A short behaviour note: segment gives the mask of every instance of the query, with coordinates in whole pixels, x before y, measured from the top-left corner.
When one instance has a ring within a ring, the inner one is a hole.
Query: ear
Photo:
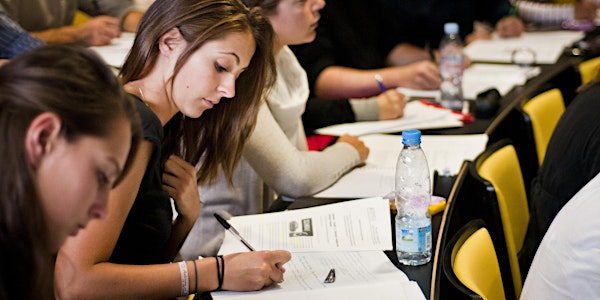
[[[160,37],[158,46],[161,53],[166,56],[170,56],[181,44],[185,42],[178,28],[174,27]]]
[[[56,144],[59,139],[62,125],[62,121],[55,113],[45,112],[34,118],[27,131],[25,138],[25,149],[27,157],[34,169],[38,167],[43,159],[45,157],[53,150]]]

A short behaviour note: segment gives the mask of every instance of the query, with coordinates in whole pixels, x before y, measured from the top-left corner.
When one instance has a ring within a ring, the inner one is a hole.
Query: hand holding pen
[[[285,271],[283,265],[291,259],[291,253],[285,250],[263,251],[256,251],[239,233],[230,223],[217,213],[213,215],[223,227],[231,233],[252,252],[231,254],[226,256],[227,265],[231,275],[224,274],[222,289],[237,291],[258,290],[273,283],[279,283],[283,282],[283,275]],[[232,276],[231,280],[227,280]],[[247,271],[254,270],[251,272]]]

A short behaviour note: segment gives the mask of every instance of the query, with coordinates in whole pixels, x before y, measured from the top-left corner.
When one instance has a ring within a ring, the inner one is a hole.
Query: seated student
[[[75,43],[87,46],[97,46],[109,44],[112,39],[119,36],[121,31],[135,32],[142,15],[141,11],[135,9],[132,0],[20,0],[16,1],[10,0],[0,0],[0,11],[6,13],[9,17],[32,35],[48,43]],[[94,17],[81,24],[73,25],[73,20],[78,9]]]
[[[594,26],[597,10],[600,4],[600,0],[573,0],[561,1],[521,0],[516,2],[517,11],[520,18],[529,25],[534,28],[567,28],[583,30]],[[583,26],[580,28],[577,26]]]
[[[439,88],[440,81],[438,68],[432,61],[427,47],[436,47],[443,34],[443,24],[448,21],[460,21],[453,16],[461,17],[461,32],[471,32],[476,12],[483,11],[482,7],[491,10],[491,1],[472,0],[458,6],[459,1],[391,1],[387,2],[380,0],[367,2],[355,0],[330,0],[322,12],[317,38],[311,43],[291,47],[301,64],[307,70],[312,95],[303,118],[308,132],[312,129],[331,124],[356,120],[370,120],[398,118],[403,115],[384,114],[388,108],[382,105],[380,97],[381,90],[374,76],[380,76],[386,89],[393,90],[397,87],[404,87],[430,90]],[[420,51],[395,51],[395,46],[401,43],[414,45],[411,49]],[[510,7],[508,1],[502,0],[506,5],[505,15]],[[322,99],[341,99],[332,103]],[[399,55],[403,60],[396,59]]]
[[[200,255],[215,255],[224,236],[224,231],[212,214],[224,211],[232,215],[254,214],[263,212],[274,198],[273,193],[290,198],[312,195],[331,185],[352,168],[365,162],[369,151],[358,137],[346,135],[339,138],[335,144],[321,151],[308,151],[306,137],[303,130],[301,116],[309,94],[305,71],[301,67],[287,45],[309,42],[315,38],[315,25],[318,19],[318,13],[326,3],[322,0],[245,0],[245,3],[268,18],[274,29],[276,36],[272,45],[277,66],[277,78],[275,86],[270,90],[260,108],[256,126],[243,151],[243,158],[236,166],[231,186],[222,174],[218,181],[211,185],[201,185],[199,188],[203,202],[203,209],[181,251],[183,256],[191,258]]]
[[[9,59],[15,56],[29,51],[45,44],[44,42],[39,39],[32,36],[11,20],[5,13],[0,11],[0,59]]]
[[[444,23],[451,22],[459,23],[459,33],[466,45],[478,39],[491,39],[493,31],[501,37],[518,37],[524,30],[523,22],[517,17],[510,15],[512,7],[508,0],[409,0],[402,1],[386,0],[380,0],[384,9],[382,17],[390,20],[390,32],[395,32],[397,38],[394,42],[387,58],[388,63],[394,65],[400,65],[424,59],[437,59],[437,50],[444,33]]]
[[[68,237],[76,234],[92,220],[107,216],[108,192],[116,186],[127,173],[141,136],[141,130],[135,104],[124,92],[120,83],[103,61],[89,50],[66,46],[45,46],[13,59],[0,69],[0,163],[2,170],[0,177],[0,299],[54,299],[53,286],[53,270],[54,256]]]
[[[525,276],[542,238],[556,215],[575,193],[600,172],[600,121],[600,101],[596,101],[600,94],[600,77],[598,77],[583,89],[567,107],[556,126],[548,145],[543,163],[532,183],[530,199],[530,218],[522,250],[519,256],[522,276]]]
[[[598,215],[600,211],[600,202],[597,197],[600,192],[600,173],[598,173],[570,199],[558,213],[545,234],[537,251],[525,282],[520,299],[600,299],[600,254],[600,226]]]
[[[61,248],[56,261],[56,284],[58,299],[88,299],[92,298],[127,299],[173,298],[198,292],[221,289],[240,291],[257,290],[283,280],[284,265],[292,256],[288,251],[258,251],[172,263],[198,216],[201,206],[197,185],[213,182],[222,171],[229,180],[254,125],[264,90],[271,85],[275,73],[272,49],[273,30],[268,21],[257,13],[249,11],[239,0],[156,0],[149,8],[142,19],[133,45],[120,73],[126,91],[135,96],[145,134],[131,171],[110,195],[109,215],[106,219],[95,222]],[[178,214],[174,219],[170,197]],[[201,159],[202,163],[197,171],[195,167]]]

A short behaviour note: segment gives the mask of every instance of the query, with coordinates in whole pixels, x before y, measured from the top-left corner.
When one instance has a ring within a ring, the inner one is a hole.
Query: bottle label
[[[423,252],[431,249],[431,225],[423,227],[406,228],[398,228],[396,234],[396,241],[397,251],[408,252]]]

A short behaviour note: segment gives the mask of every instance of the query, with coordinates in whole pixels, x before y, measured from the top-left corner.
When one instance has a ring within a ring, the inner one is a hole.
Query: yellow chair
[[[444,271],[456,289],[461,290],[466,297],[460,296],[455,296],[455,298],[461,298],[495,300],[504,300],[506,299],[501,275],[495,249],[490,235],[484,223],[480,218],[469,222],[456,233],[449,243],[448,247],[444,253],[443,262]]]
[[[482,179],[487,186],[488,196],[483,197],[483,201],[489,201],[489,207],[497,206],[502,224],[488,224],[488,226],[501,226],[504,234],[508,259],[510,266],[516,296],[518,300],[522,287],[522,279],[517,254],[522,248],[529,218],[528,203],[517,154],[512,144],[505,140],[501,140],[489,147],[486,151],[476,158],[473,170],[476,176]]]
[[[547,146],[553,131],[561,116],[565,110],[564,100],[561,92],[557,87],[548,91],[542,93],[524,102],[522,106],[523,110],[530,118],[538,161],[538,165],[542,164],[545,154]]]
[[[581,77],[581,80],[582,84],[585,84],[597,77],[600,67],[600,56],[598,57],[592,58],[582,62],[578,65],[579,72]]]

